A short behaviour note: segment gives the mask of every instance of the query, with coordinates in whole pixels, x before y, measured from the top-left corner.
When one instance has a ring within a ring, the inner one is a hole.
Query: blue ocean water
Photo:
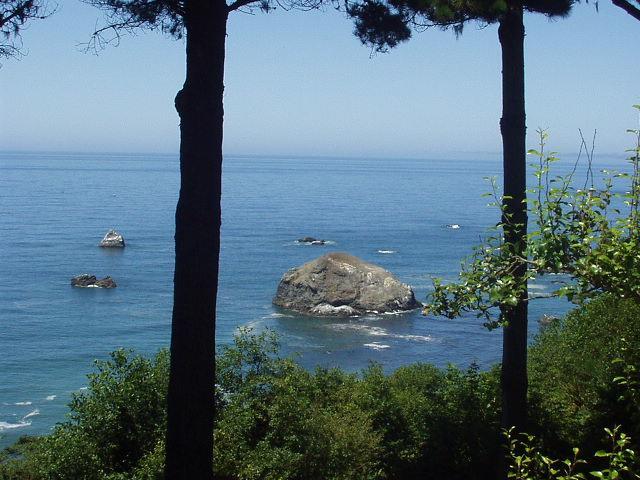
[[[306,367],[338,365],[355,372],[372,361],[381,362],[387,370],[416,361],[465,366],[474,361],[485,368],[501,359],[501,332],[488,332],[474,316],[453,320],[422,317],[419,312],[338,320],[299,317],[270,304],[282,273],[329,251],[345,251],[385,267],[414,288],[418,299],[425,299],[433,276],[455,279],[460,261],[499,215],[479,196],[489,188],[483,177],[500,174],[498,154],[429,160],[247,157],[231,156],[225,159],[223,185],[223,221],[217,333],[217,344],[230,343],[238,326],[269,327],[280,333],[283,354],[295,354]],[[94,359],[105,359],[110,351],[122,346],[149,355],[168,345],[171,319],[173,262],[173,217],[179,186],[178,157],[153,155],[18,154],[2,153],[0,157],[0,259],[0,447],[12,443],[22,434],[44,434],[56,423],[64,420],[70,395],[84,387]],[[112,290],[71,288],[69,278],[82,272],[114,277],[119,287]],[[541,314],[567,310],[567,303],[545,301],[531,305],[530,333],[534,336]],[[100,249],[96,246],[110,227],[124,234],[128,246],[123,250]],[[325,246],[299,245],[295,239],[308,235],[331,241]],[[530,285],[536,293],[549,290],[548,280]]]

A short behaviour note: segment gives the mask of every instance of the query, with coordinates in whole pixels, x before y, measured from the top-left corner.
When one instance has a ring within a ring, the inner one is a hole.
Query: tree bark
[[[527,220],[526,191],[526,138],[524,83],[524,36],[523,9],[521,5],[514,1],[499,24],[499,38],[502,49],[502,70],[503,112],[500,124],[503,143],[503,164],[504,184],[503,217],[505,241],[507,248],[516,255],[522,255],[526,245]],[[526,264],[520,263],[514,274],[524,288],[515,307],[502,307],[502,314],[507,323],[503,330],[503,349],[501,378],[502,386],[502,427],[507,428],[514,426],[520,431],[525,427],[527,408],[527,303]]]
[[[180,167],[181,181],[179,198],[176,210],[174,296],[171,343],[171,357],[168,399],[168,416],[165,475],[166,479],[212,479],[215,363],[215,317],[220,243],[223,118],[223,91],[227,6],[223,0],[186,0],[184,20],[186,29],[186,81],[174,100],[180,119]]]

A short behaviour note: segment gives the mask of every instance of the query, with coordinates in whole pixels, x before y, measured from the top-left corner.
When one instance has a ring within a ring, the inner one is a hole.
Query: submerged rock
[[[413,290],[407,285],[400,282],[394,275],[380,267],[348,254],[333,252],[325,255],[285,273],[280,282],[273,303],[278,306],[311,315],[328,316],[347,316],[360,315],[370,312],[384,313],[411,310],[422,306],[416,301]]]
[[[88,288],[114,288],[118,286],[113,279],[109,276],[102,279],[98,280],[96,276],[87,274],[82,274],[77,276],[76,276],[71,279],[71,285],[75,287]]]
[[[313,237],[304,237],[297,240],[295,241],[298,243],[303,243],[309,245],[324,245],[326,244],[326,240],[322,239],[317,239]]]
[[[100,247],[109,248],[122,248],[126,245],[122,235],[116,231],[112,229],[106,233],[99,245]]]

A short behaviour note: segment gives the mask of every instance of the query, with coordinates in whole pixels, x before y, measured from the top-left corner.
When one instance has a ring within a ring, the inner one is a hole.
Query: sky
[[[225,83],[225,154],[432,158],[437,155],[500,151],[499,121],[501,109],[500,51],[496,26],[469,25],[461,37],[436,29],[421,32],[388,54],[374,54],[353,35],[353,24],[341,13],[329,7],[323,11],[303,12],[277,10],[268,14],[232,13],[229,22]],[[76,0],[58,0],[57,12],[48,19],[31,23],[23,33],[26,57],[4,60],[0,73],[0,151],[18,151],[164,153],[175,154],[179,148],[178,118],[173,106],[173,99],[185,79],[184,43],[154,32],[125,37],[118,47],[109,47],[96,55],[84,52],[81,45],[102,22],[101,12]],[[596,152],[622,155],[632,144],[627,128],[638,128],[638,113],[630,106],[640,103],[640,23],[606,0],[600,0],[598,12],[592,2],[577,4],[570,18],[553,21],[539,15],[527,14],[525,47],[528,147],[536,147],[536,128],[549,129],[549,148],[561,152],[577,152],[580,128],[589,139],[597,129]]]

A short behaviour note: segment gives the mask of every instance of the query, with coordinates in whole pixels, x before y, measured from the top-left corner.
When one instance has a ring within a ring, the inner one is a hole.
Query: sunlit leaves
[[[579,303],[601,292],[608,292],[620,297],[640,299],[640,130],[631,130],[637,146],[630,150],[631,172],[621,173],[603,171],[601,181],[596,184],[592,171],[592,154],[587,152],[588,162],[585,182],[578,186],[576,178],[577,162],[568,175],[553,175],[552,164],[560,160],[555,152],[546,153],[545,148],[548,137],[546,131],[539,131],[540,147],[527,152],[538,161],[534,165],[535,186],[528,190],[527,208],[531,222],[523,254],[519,248],[504,241],[504,227],[518,228],[509,224],[510,217],[504,214],[503,198],[498,193],[495,180],[491,180],[492,191],[486,195],[493,199],[490,205],[500,208],[503,222],[487,235],[482,244],[474,248],[472,255],[463,262],[458,281],[448,284],[436,281],[425,313],[453,318],[472,311],[484,319],[487,326],[491,328],[502,325],[504,310],[517,304],[519,298],[527,298],[525,281],[547,274],[561,274],[570,280],[561,284],[553,294]],[[526,266],[524,279],[514,273]],[[583,138],[581,148],[588,149]],[[620,193],[620,183],[627,187]]]

